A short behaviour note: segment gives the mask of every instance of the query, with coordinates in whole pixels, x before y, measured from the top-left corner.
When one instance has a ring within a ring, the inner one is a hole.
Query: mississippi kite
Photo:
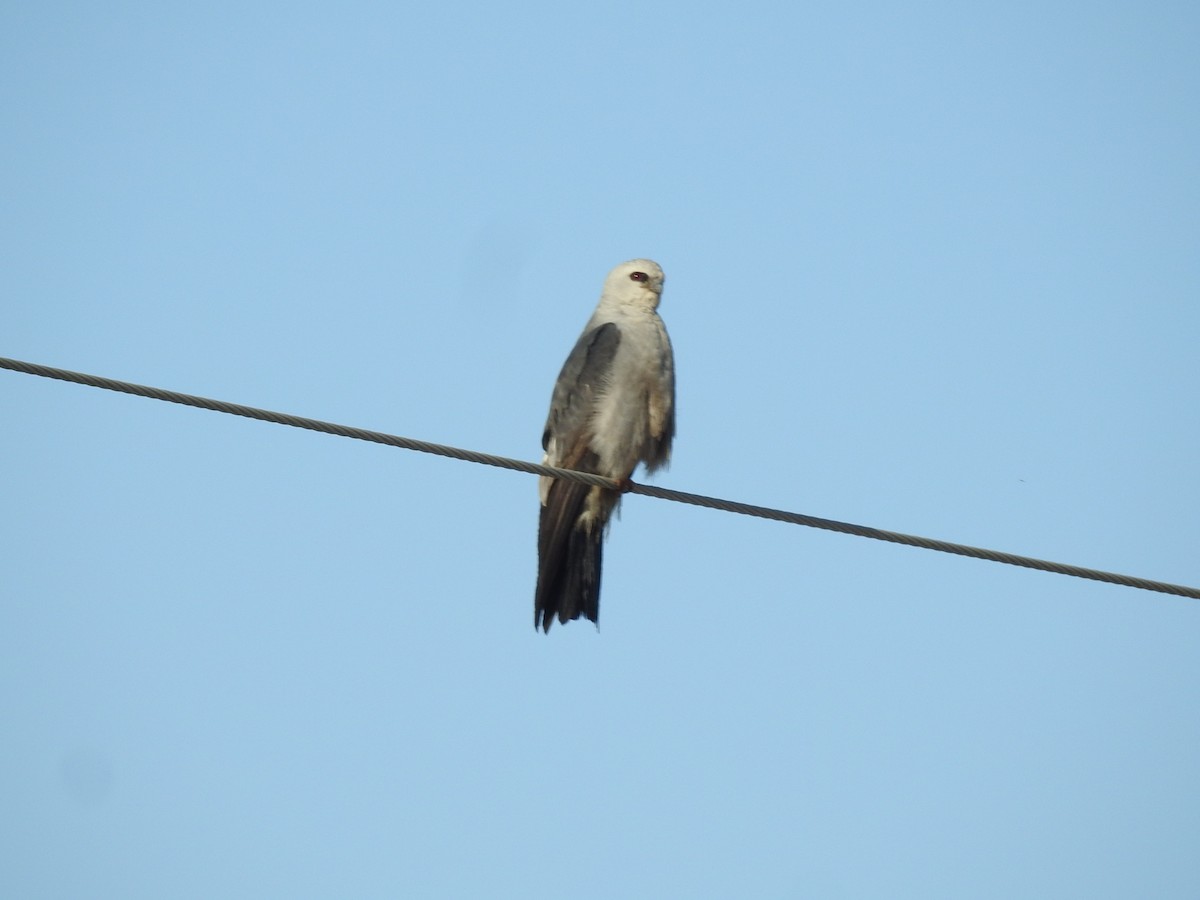
[[[637,259],[619,265],[609,273],[595,311],[562,368],[554,390],[542,441],[547,465],[595,473],[625,482],[641,462],[650,473],[668,463],[675,429],[674,355],[664,325],[657,312],[664,281],[663,271],[653,260]],[[604,533],[621,496],[618,492],[543,476],[540,480],[539,563],[535,602],[535,627],[548,631],[555,617],[564,623],[582,616],[597,623]]]

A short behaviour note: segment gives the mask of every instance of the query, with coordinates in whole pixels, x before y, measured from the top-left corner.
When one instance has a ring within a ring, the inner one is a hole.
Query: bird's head
[[[650,309],[656,309],[660,299],[665,277],[662,268],[652,260],[644,259],[635,259],[616,266],[606,278],[603,294],[605,300],[625,305],[632,305]]]

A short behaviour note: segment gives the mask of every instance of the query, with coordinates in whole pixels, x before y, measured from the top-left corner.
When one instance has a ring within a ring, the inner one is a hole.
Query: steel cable
[[[621,484],[600,475],[569,470],[298,416],[1,357],[0,368],[233,415],[487,465],[540,475],[544,475],[691,505],[794,524],[989,561],[1200,600],[1200,589],[1049,561],[997,551],[721,499],[632,482]]]

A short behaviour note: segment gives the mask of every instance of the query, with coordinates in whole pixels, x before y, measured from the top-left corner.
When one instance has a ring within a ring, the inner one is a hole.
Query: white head
[[[657,308],[660,299],[665,277],[662,268],[652,260],[644,259],[635,259],[616,266],[608,275],[605,282],[602,297],[603,302],[624,305],[629,305],[652,310]]]

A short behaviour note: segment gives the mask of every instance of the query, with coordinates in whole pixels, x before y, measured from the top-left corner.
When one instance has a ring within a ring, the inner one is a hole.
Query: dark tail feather
[[[592,487],[565,481],[556,481],[551,486],[546,505],[542,508],[539,523],[539,569],[535,600],[535,627],[548,631],[555,617],[564,623],[583,616],[594,622],[598,621],[598,613],[604,528],[602,522],[592,522],[590,530],[578,524],[578,520]]]
[[[566,569],[562,592],[560,593],[558,613],[560,621],[565,622],[583,616],[593,622],[597,622],[602,567],[603,527],[598,525],[588,532],[577,527],[572,534],[568,545]]]

